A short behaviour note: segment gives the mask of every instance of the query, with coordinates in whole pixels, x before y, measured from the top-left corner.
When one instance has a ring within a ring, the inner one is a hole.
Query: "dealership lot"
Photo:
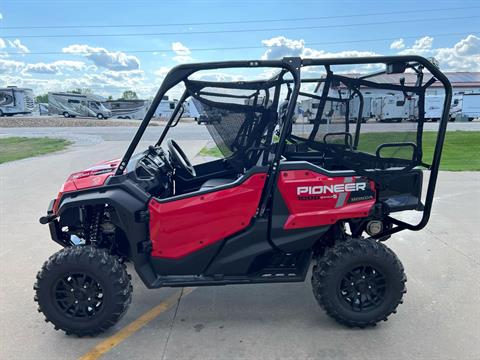
[[[477,225],[480,214],[480,172],[441,172],[431,220],[427,228],[420,232],[401,232],[387,242],[397,253],[405,266],[408,278],[406,301],[390,320],[372,329],[352,330],[338,325],[323,313],[314,300],[309,283],[234,286],[197,288],[173,302],[147,324],[104,354],[104,359],[134,359],[147,358],[170,359],[256,359],[305,359],[478,359],[480,352],[480,312],[477,305],[480,294],[480,240]],[[32,287],[36,273],[47,257],[60,248],[49,239],[47,227],[38,224],[38,219],[68,174],[99,161],[121,156],[135,128],[63,129],[0,129],[0,134],[50,136],[66,137],[75,140],[75,145],[65,152],[0,165],[0,357],[20,359],[71,359],[92,353],[91,349],[107,338],[113,338],[123,328],[157,305],[179,297],[179,289],[148,290],[134,275],[134,300],[126,316],[112,330],[96,338],[74,338],[55,331],[36,310]],[[199,151],[209,138],[203,127],[182,126],[180,130],[185,135],[181,144],[191,156]],[[479,122],[468,124],[452,124],[451,130],[460,126],[479,127]],[[155,128],[148,139],[157,138],[161,128]]]

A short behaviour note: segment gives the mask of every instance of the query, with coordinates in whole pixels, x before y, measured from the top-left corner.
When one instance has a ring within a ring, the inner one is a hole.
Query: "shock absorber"
[[[96,206],[91,209],[89,228],[88,226],[89,234],[89,240],[92,245],[97,245],[97,243],[99,239],[99,229],[100,222],[102,218],[103,212],[103,206]]]

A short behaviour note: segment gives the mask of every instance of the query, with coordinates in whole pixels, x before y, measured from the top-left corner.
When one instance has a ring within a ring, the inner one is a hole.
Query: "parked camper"
[[[112,117],[120,119],[143,119],[149,107],[150,103],[148,100],[111,100],[104,103],[105,107],[109,109],[112,113]]]
[[[333,101],[326,101],[321,122],[322,123],[332,122],[336,119],[344,116],[345,112],[344,106],[342,103]],[[313,123],[316,117],[317,111],[319,107],[319,100],[313,99],[308,99],[301,101],[300,106],[303,112],[303,116],[309,123]]]
[[[47,103],[38,103],[38,111],[39,115],[43,116],[48,115],[49,115],[49,104]]]
[[[33,92],[31,89],[23,88],[18,88],[15,86],[11,86],[9,87],[0,89],[0,116],[12,116],[18,114],[28,114],[32,113],[35,109],[35,102]]]
[[[360,107],[360,99],[357,95],[350,100],[349,107],[349,119],[352,121],[356,122],[358,115]],[[372,116],[372,111],[371,107],[372,103],[372,97],[370,96],[364,96],[363,98],[362,121],[363,122],[365,122],[369,120]]]
[[[414,105],[413,99],[406,98],[402,95],[398,95],[386,94],[387,95],[373,99],[371,104],[372,114],[376,119],[378,121],[393,121],[400,122],[405,119],[410,119],[413,110],[411,105]]]
[[[432,121],[436,121],[440,119],[442,115],[443,105],[445,97],[442,95],[428,95],[430,96],[425,96],[425,116],[424,116],[426,121],[430,120]]]
[[[469,121],[473,120],[480,117],[480,93],[472,93],[470,94],[463,94],[462,99],[459,103],[461,104],[461,109],[460,111],[462,115],[467,117]]]
[[[105,99],[97,95],[89,94],[58,93],[57,93],[48,93],[49,111],[50,114],[58,114],[68,118],[69,117],[74,117],[78,116],[87,117],[96,117],[99,119],[106,119],[110,117],[112,113],[102,103]]]
[[[471,97],[473,98],[468,97],[467,102],[467,107],[465,108],[464,103],[464,94],[455,94],[452,98],[451,106],[449,112],[451,122],[454,121],[457,115],[464,115],[468,117],[471,122],[475,116],[475,96]],[[443,105],[445,98],[443,95],[431,95],[425,97],[425,120],[436,121],[440,119],[442,115]],[[476,94],[477,102],[477,107],[480,102],[480,94]],[[471,114],[470,115],[467,114],[464,109]],[[476,113],[480,116],[480,110]],[[471,95],[476,95],[474,94],[468,94]]]
[[[158,106],[155,112],[155,117],[164,118],[168,118],[172,115],[173,111],[175,108],[178,101],[176,100],[169,100],[168,96],[164,96],[164,97]]]

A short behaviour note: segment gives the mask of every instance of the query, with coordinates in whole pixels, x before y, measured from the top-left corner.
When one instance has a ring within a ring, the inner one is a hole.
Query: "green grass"
[[[476,131],[452,131],[447,132],[443,148],[440,169],[448,171],[480,171],[480,132]],[[367,133],[361,134],[358,149],[366,152],[375,153],[378,144],[392,142],[406,142],[411,141],[415,142],[415,133],[408,132],[391,133]],[[427,163],[431,163],[437,136],[437,132],[424,132],[423,137],[423,161]],[[411,157],[411,148],[405,148],[401,150],[392,147],[391,151],[398,151],[395,157],[406,158]],[[385,149],[385,151],[382,150],[382,156],[388,156],[389,150]]]
[[[480,171],[480,131],[452,131],[447,132],[444,144],[440,169],[447,171]],[[411,132],[389,132],[387,133],[380,132],[376,133],[361,133],[358,149],[365,152],[374,153],[378,145],[382,143],[401,142],[415,141],[415,133]],[[423,161],[430,164],[433,155],[437,134],[436,132],[423,132]],[[404,158],[411,158],[411,148],[392,148],[382,150],[381,155],[387,157],[395,151],[395,157]],[[215,157],[223,157],[218,148],[214,147],[205,147],[200,151],[200,155]]]
[[[211,147],[205,146],[200,152],[199,154],[202,156],[215,157],[219,157],[219,158],[223,157],[223,155],[219,149],[215,146]]]
[[[45,154],[62,150],[72,143],[71,142],[63,139],[56,139],[44,137],[35,138],[19,137],[10,137],[6,138],[0,138],[0,164],[5,162],[12,161]]]

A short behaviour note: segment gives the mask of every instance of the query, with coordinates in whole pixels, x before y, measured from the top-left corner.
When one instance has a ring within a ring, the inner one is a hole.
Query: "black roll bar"
[[[430,168],[431,172],[427,190],[424,209],[422,218],[418,224],[414,225],[389,217],[390,221],[397,226],[375,236],[380,238],[399,231],[403,229],[420,230],[427,224],[430,216],[433,199],[447,126],[452,95],[452,88],[448,79],[439,69],[426,59],[419,56],[405,55],[401,56],[385,56],[346,58],[330,58],[314,59],[286,58],[279,60],[230,61],[179,65],[169,72],[159,89],[151,105],[132,140],[114,175],[121,175],[137,146],[164,95],[174,86],[185,80],[192,74],[201,70],[228,68],[269,67],[283,69],[280,73],[268,80],[270,84],[278,81],[285,72],[290,72],[293,77],[294,86],[283,126],[281,130],[280,137],[275,156],[270,168],[266,185],[259,210],[259,215],[263,214],[275,183],[281,156],[292,120],[301,84],[300,73],[300,68],[308,66],[319,66],[348,65],[378,63],[387,65],[393,63],[414,63],[422,66],[430,72],[434,78],[441,82],[445,90],[445,96],[432,163]],[[425,86],[405,86],[377,83],[367,80],[368,76],[361,78],[351,78],[334,75],[335,78],[346,82],[359,88],[363,86],[389,90],[399,90],[424,95]],[[226,83],[224,87],[258,89],[264,89],[266,82],[248,82]],[[419,114],[419,120],[423,121],[424,114]]]

